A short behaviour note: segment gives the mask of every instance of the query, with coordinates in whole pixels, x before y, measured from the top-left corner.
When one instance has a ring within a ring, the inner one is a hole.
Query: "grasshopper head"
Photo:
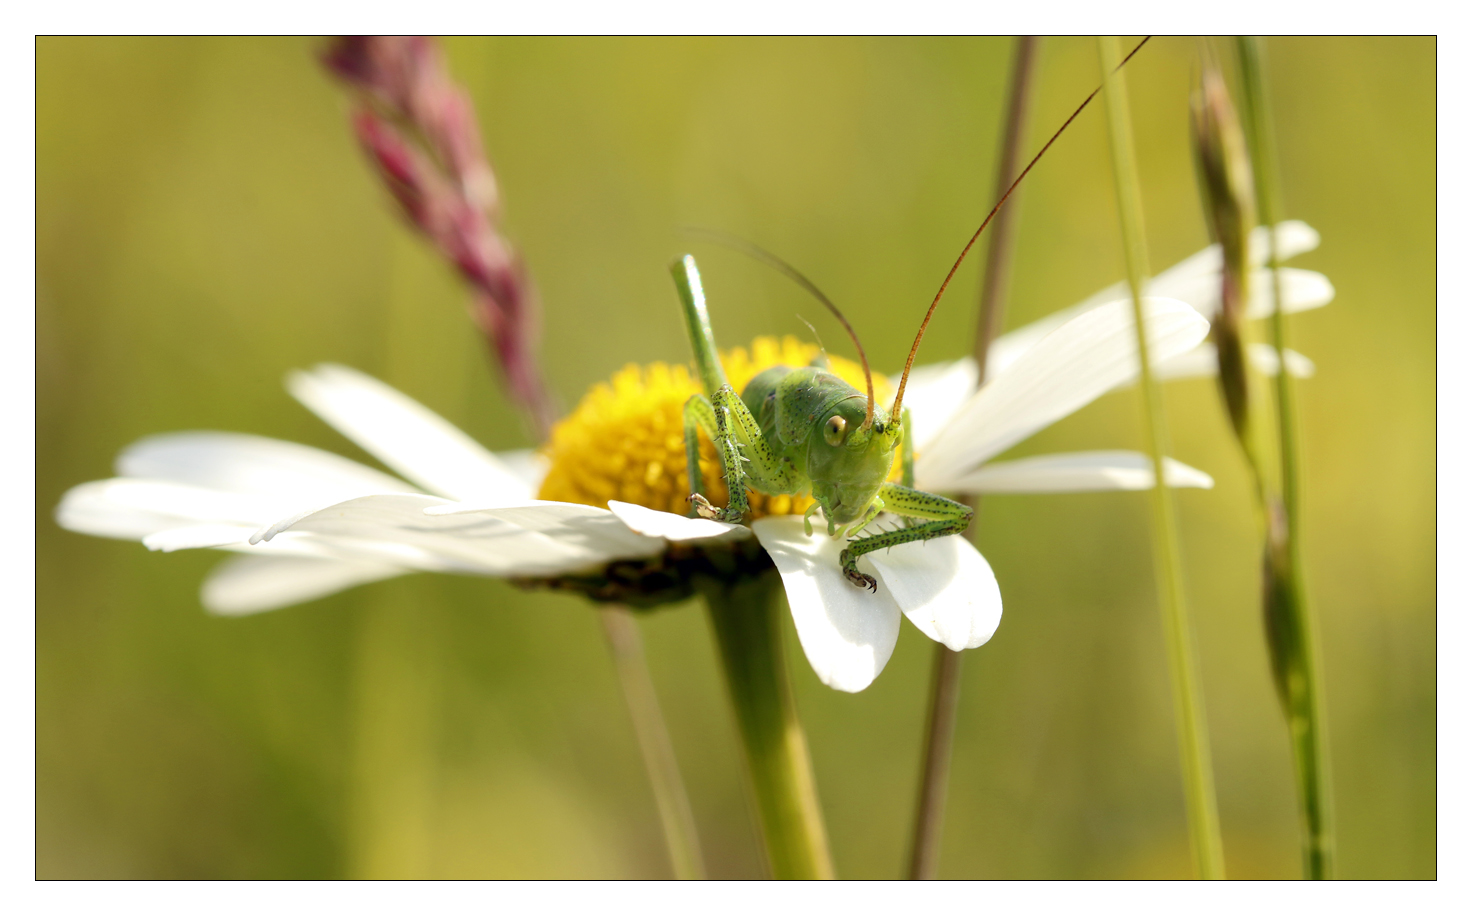
[[[867,511],[889,474],[900,431],[898,424],[892,424],[882,406],[876,405],[872,426],[864,427],[868,401],[862,396],[854,396],[840,401],[818,419],[809,437],[807,471],[812,483],[812,493],[830,522],[841,525],[858,520]]]

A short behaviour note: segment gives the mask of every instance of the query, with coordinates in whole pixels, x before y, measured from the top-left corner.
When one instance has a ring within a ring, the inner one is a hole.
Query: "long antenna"
[[[1022,180],[1059,137],[1102,89],[1102,85],[1092,92],[1075,110],[1033,158],[1012,183],[983,221],[961,252],[940,287],[926,313],[908,356],[890,415],[897,416],[901,406],[906,385],[918,348],[933,314],[948,285],[976,241]],[[1116,70],[1122,68],[1151,38],[1147,36],[1117,65]]]
[[[843,314],[819,288],[795,268],[776,255],[747,240],[715,230],[698,227],[684,227],[681,231],[686,234],[699,236],[745,254],[773,268],[795,282],[822,303],[840,322],[852,340],[857,350],[864,373],[867,391],[866,417],[861,429],[867,430],[872,426],[875,408],[875,402],[872,378],[866,354],[856,332]]]

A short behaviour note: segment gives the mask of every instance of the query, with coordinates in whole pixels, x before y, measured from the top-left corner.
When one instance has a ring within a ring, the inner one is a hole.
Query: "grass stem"
[[[940,843],[957,711],[962,654],[938,642],[934,644],[932,677],[920,787],[910,853],[909,878],[913,880],[932,880],[937,877]]]
[[[1280,692],[1289,726],[1300,810],[1305,874],[1309,879],[1326,879],[1332,876],[1333,843],[1331,791],[1317,639],[1303,573],[1300,475],[1296,411],[1292,374],[1279,370],[1275,385],[1281,470],[1282,505],[1280,514],[1269,507],[1267,556],[1265,566],[1268,622]],[[1242,35],[1237,42],[1244,92],[1248,142],[1256,183],[1259,214],[1268,228],[1277,226],[1282,210],[1272,125],[1268,108],[1259,39]],[[1269,229],[1269,264],[1273,305],[1271,331],[1280,366],[1286,366],[1287,339],[1280,265],[1275,232]]]
[[[1155,480],[1152,497],[1154,563],[1175,698],[1178,739],[1191,844],[1199,878],[1224,878],[1224,865],[1208,737],[1193,638],[1187,614],[1175,512],[1164,471],[1167,433],[1162,400],[1150,362],[1142,297],[1148,271],[1143,212],[1130,121],[1127,92],[1123,73],[1115,69],[1119,49],[1114,37],[1100,37],[1099,48],[1114,176],[1119,203],[1128,279],[1134,307],[1148,439]]]

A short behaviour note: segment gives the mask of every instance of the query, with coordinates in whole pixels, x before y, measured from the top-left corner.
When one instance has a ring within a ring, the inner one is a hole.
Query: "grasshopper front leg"
[[[689,498],[698,514],[702,517],[735,523],[742,522],[748,508],[745,481],[744,458],[732,429],[733,425],[723,393],[735,394],[728,384],[716,392],[716,404],[701,394],[691,395],[683,409],[687,466],[692,493]],[[699,447],[697,430],[703,430],[715,445],[724,470],[728,493],[728,506],[724,510],[716,509],[700,491],[704,488],[699,465]]]
[[[866,553],[907,543],[964,533],[971,520],[975,510],[963,504],[931,493],[887,482],[878,492],[885,509],[899,515],[930,520],[907,527],[857,538],[840,554],[840,561],[846,578],[855,585],[878,591],[874,578],[859,571],[856,564],[858,557]]]
[[[687,466],[692,492],[690,499],[697,513],[703,517],[734,523],[742,521],[748,509],[747,488],[751,487],[766,493],[793,493],[800,484],[796,470],[773,449],[764,436],[756,419],[730,385],[723,385],[716,391],[713,400],[697,393],[688,399],[683,409]],[[699,466],[698,430],[703,430],[715,445],[723,467],[728,491],[728,504],[724,510],[717,509],[701,493],[703,483]]]

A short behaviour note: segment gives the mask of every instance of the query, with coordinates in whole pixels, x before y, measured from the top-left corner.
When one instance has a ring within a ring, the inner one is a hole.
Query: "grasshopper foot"
[[[696,513],[702,518],[732,523],[741,523],[743,519],[742,513],[736,512],[729,508],[723,510],[716,507],[702,495],[697,493],[692,493],[687,499],[694,507]]]
[[[857,570],[856,559],[849,550],[845,549],[840,556],[840,561],[844,574],[848,581],[860,588],[866,588],[873,592],[877,592],[877,581],[872,577]]]
[[[696,513],[703,518],[713,520],[719,520],[723,513],[722,510],[717,509],[702,495],[698,493],[692,493],[686,500],[693,504]]]

